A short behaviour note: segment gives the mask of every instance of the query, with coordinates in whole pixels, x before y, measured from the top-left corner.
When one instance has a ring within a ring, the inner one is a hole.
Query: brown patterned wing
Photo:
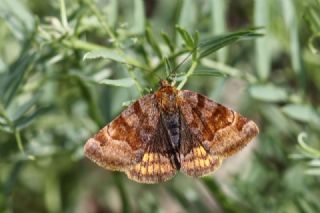
[[[217,169],[220,165],[223,159],[237,152],[253,139],[259,132],[258,128],[254,122],[247,119],[238,113],[211,100],[200,94],[191,91],[183,90],[178,92],[178,99],[180,108],[182,128],[181,143],[180,154],[181,152],[181,171],[191,176],[202,176]]]
[[[141,98],[126,109],[114,120],[102,129],[93,137],[88,140],[84,147],[84,152],[87,157],[105,169],[121,171],[125,172],[130,179],[140,182],[146,182],[150,183],[168,179],[175,174],[176,168],[172,162],[170,154],[165,152],[159,153],[154,144],[159,144],[163,143],[165,147],[166,142],[163,142],[164,138],[159,138],[159,131],[160,113],[158,109],[157,102],[153,94]],[[161,149],[166,150],[171,149],[167,147]]]

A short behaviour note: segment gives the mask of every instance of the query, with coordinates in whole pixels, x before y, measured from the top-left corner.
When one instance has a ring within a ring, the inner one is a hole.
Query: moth
[[[222,105],[217,103],[198,93],[186,90],[179,90],[172,86],[167,81],[161,80],[159,89],[154,93],[142,97],[127,108],[116,118],[85,143],[84,150],[84,155],[105,169],[125,172],[129,179],[142,183],[157,183],[170,180],[179,170],[189,176],[196,177],[204,176],[220,167],[223,159],[237,152],[247,144],[258,134],[259,130],[256,124],[232,110]]]

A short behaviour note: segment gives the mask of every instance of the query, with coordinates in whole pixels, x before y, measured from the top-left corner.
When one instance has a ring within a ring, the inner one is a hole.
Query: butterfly
[[[214,171],[221,166],[222,160],[240,150],[258,134],[259,130],[256,124],[238,113],[199,94],[188,90],[179,90],[165,80],[161,80],[159,89],[154,93],[142,97],[127,108],[116,118],[85,143],[84,150],[84,155],[105,169],[125,172],[129,179],[142,183],[157,183],[169,180],[179,171],[193,177],[200,177]]]

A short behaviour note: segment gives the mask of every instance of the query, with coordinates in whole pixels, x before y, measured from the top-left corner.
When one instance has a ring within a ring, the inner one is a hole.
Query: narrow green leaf
[[[111,70],[107,69],[104,70],[101,70],[101,71],[94,74],[90,76],[84,75],[86,74],[76,71],[69,71],[68,74],[70,76],[78,78],[85,82],[89,82],[96,83],[101,81],[111,76]]]
[[[16,183],[19,178],[21,174],[21,170],[23,170],[25,165],[26,165],[25,162],[20,160],[21,161],[14,161],[12,162],[12,166],[10,169],[8,176],[3,179],[2,186],[2,192],[5,196],[9,197],[13,192],[16,185]]]
[[[307,105],[291,104],[285,105],[287,106],[282,107],[282,111],[288,116],[293,119],[296,120],[304,122],[310,122],[315,124],[320,125],[320,118],[319,116],[311,106]]]
[[[63,27],[67,29],[68,27],[68,23],[66,11],[65,1],[64,0],[60,0],[60,12],[61,22],[63,26]]]
[[[286,26],[289,31],[289,36],[291,55],[290,53],[292,67],[297,76],[297,78],[299,81],[301,89],[304,89],[306,85],[306,81],[305,74],[302,63],[302,59],[300,47],[299,36],[298,28],[298,24],[295,6],[294,2],[291,0],[287,0],[285,1],[281,1],[282,5],[282,9],[284,16]]]
[[[82,96],[84,100],[88,105],[88,114],[97,125],[103,125],[103,120],[101,112],[99,109],[98,104],[98,96],[96,93],[96,92],[92,86],[88,85],[88,81],[87,79],[83,79],[80,77],[79,77],[76,82],[82,94]],[[89,83],[91,79],[92,81],[93,79],[92,83],[97,83],[98,80],[90,78]],[[99,81],[103,80],[104,79],[100,79]]]
[[[26,71],[33,65],[35,58],[35,54],[22,53],[22,54],[9,68],[10,72],[7,72],[6,77],[5,75],[5,80],[1,81],[0,90],[0,99],[2,98],[3,102],[5,106],[8,106],[16,93],[19,87],[20,86]]]
[[[149,44],[160,59],[162,59],[163,55],[162,57],[162,52],[159,45],[158,44],[158,43],[153,34],[152,30],[148,27],[146,30],[146,38]]]
[[[194,45],[194,47],[197,47],[199,42],[200,36],[199,31],[196,31],[193,39]]]
[[[62,196],[60,178],[59,178],[57,173],[54,169],[50,169],[50,170],[46,172],[46,175],[44,179],[45,180],[44,189],[44,199],[46,207],[49,213],[50,212],[61,212],[62,210]]]
[[[213,69],[209,69],[197,68],[192,74],[192,76],[210,76],[221,77],[225,77],[229,76],[227,74],[222,72],[218,70]]]
[[[204,40],[200,42],[198,46],[200,54],[199,58],[202,58],[208,55],[209,55],[225,46],[241,39],[243,39],[254,38],[262,35],[263,34],[255,33],[253,28],[253,30],[237,31],[239,32],[230,33],[222,35],[212,37]]]
[[[36,110],[32,113],[29,115],[21,117],[18,120],[14,121],[14,124],[17,130],[21,130],[29,126],[34,120],[40,116],[45,114],[51,109],[53,109],[50,107],[44,107]]]
[[[7,122],[5,118],[1,116],[0,117],[0,124],[7,124]]]
[[[193,39],[192,37],[186,30],[179,26],[176,26],[176,28],[181,37],[184,41],[187,47],[191,48],[189,49],[193,49],[195,48]]]
[[[132,30],[134,33],[141,34],[145,31],[145,13],[144,2],[141,0],[135,0],[134,3],[134,24]]]
[[[175,49],[174,46],[171,41],[169,37],[165,32],[161,32],[161,35],[164,41],[167,45],[172,53],[173,52],[174,52]]]
[[[309,169],[305,171],[305,174],[310,175],[320,176],[320,169]]]
[[[194,26],[196,22],[197,15],[197,11],[195,3],[195,1],[191,0],[184,0],[183,2],[182,0],[182,5],[179,17],[178,25],[185,29],[189,31],[190,30],[194,29]],[[178,38],[177,43],[180,44],[181,44],[181,39]]]
[[[2,0],[0,4],[0,19],[1,17],[4,21],[5,20],[13,34],[17,39],[22,40],[25,38],[26,33],[28,33],[32,31],[35,23],[34,18],[31,14],[25,7],[22,3],[21,1],[15,0]]]
[[[269,85],[254,85],[249,88],[249,92],[252,97],[259,100],[269,102],[276,102],[285,101],[288,99],[288,95],[286,91],[282,88],[271,85],[267,84]]]
[[[117,21],[118,15],[118,0],[110,0],[108,5],[106,9],[106,13],[108,18],[108,20],[107,20],[110,25],[110,26],[114,27]]]
[[[214,35],[218,35],[222,34],[226,32],[226,19],[227,21],[226,6],[227,2],[224,0],[210,0],[211,6],[211,30],[213,34]],[[224,62],[226,61],[227,53],[227,48],[223,48],[217,52],[217,57],[219,62]]]
[[[198,49],[197,47],[199,42],[199,38],[200,36],[198,31],[196,31],[196,32],[193,39],[193,49],[192,56],[192,60],[195,61],[198,59]]]
[[[318,4],[312,5],[314,4],[310,4],[306,9],[305,12],[305,16],[306,20],[309,24],[309,25],[314,33],[318,32],[320,29],[320,16],[318,12],[318,10],[320,7],[320,5]]]
[[[195,72],[190,76],[206,76],[221,77],[227,77],[227,75],[218,71],[197,71],[199,72]]]
[[[110,77],[112,73],[113,72],[109,69],[104,69],[98,72],[93,75],[92,75],[91,79],[95,81],[100,81]]]
[[[36,102],[39,98],[40,97],[40,93],[33,95],[30,99],[21,105],[13,112],[11,112],[11,115],[9,114],[10,119],[14,121],[17,120],[27,112]]]
[[[266,36],[259,38],[255,40],[255,45],[256,69],[258,75],[261,80],[265,80],[268,78],[270,70],[270,66],[271,58],[269,47],[270,47],[269,41],[268,34]],[[258,1],[254,1],[255,6],[254,9],[254,20],[255,26],[261,26],[265,27],[268,31],[269,17],[269,6],[270,2],[262,0],[256,0]]]
[[[310,161],[309,164],[310,166],[315,167],[320,167],[320,159],[314,159]],[[320,155],[320,150],[319,152],[319,157]]]
[[[116,51],[114,50],[108,50],[104,49],[106,50],[97,50],[89,52],[84,55],[83,60],[91,59],[95,59],[99,58],[108,59],[122,63],[126,63],[126,62],[125,58]]]
[[[167,57],[163,57],[165,58],[163,59],[165,63],[166,76],[169,76],[173,69],[172,70],[172,66],[170,61]]]
[[[113,173],[114,183],[115,181],[115,186],[116,186],[121,199],[122,204],[123,208],[122,211],[123,213],[127,213],[131,212],[132,209],[131,204],[129,201],[128,193],[125,186],[125,182],[123,181],[122,176],[118,173]]]
[[[0,124],[0,131],[3,131],[9,133],[13,133],[13,132],[10,127],[6,125]]]
[[[99,82],[99,84],[109,85],[111,86],[126,87],[130,87],[134,85],[135,83],[133,79],[131,78],[125,78],[121,79],[106,79]]]

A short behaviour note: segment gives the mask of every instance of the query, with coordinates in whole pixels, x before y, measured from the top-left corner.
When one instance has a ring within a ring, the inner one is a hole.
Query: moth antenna
[[[182,61],[183,62],[181,62],[173,69],[168,77],[169,79],[172,74],[174,77],[175,79],[177,75],[177,70],[189,59],[192,54],[192,52],[188,54]]]

